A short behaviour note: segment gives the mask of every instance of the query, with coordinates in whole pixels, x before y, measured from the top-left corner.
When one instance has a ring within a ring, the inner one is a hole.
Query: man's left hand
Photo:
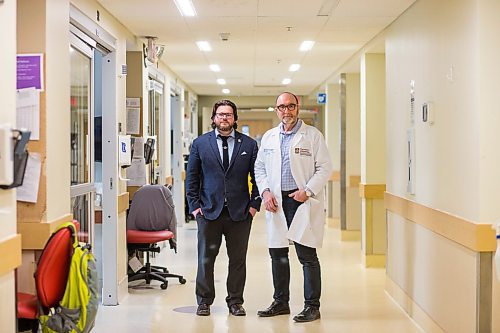
[[[301,189],[289,194],[289,197],[293,198],[294,200],[299,202],[303,202],[307,201],[309,197],[307,195],[305,190],[303,189]]]

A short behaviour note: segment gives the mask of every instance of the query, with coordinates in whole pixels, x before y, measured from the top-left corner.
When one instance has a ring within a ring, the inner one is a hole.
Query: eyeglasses
[[[281,112],[285,112],[286,110],[291,111],[297,110],[296,109],[298,105],[296,104],[290,104],[286,105],[282,104],[280,105],[279,105],[275,108]]]
[[[216,113],[216,116],[221,119],[224,118],[230,119],[234,117],[234,114],[230,113]]]

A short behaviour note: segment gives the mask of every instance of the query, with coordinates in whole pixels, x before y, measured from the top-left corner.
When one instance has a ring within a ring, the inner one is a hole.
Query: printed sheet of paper
[[[133,154],[132,158],[144,158],[144,138],[140,137],[135,137],[134,140]]]
[[[140,109],[138,108],[128,108],[126,109],[127,115],[127,127],[126,132],[127,134],[136,135],[140,134]]]
[[[140,123],[141,111],[141,98],[126,98],[126,107],[127,119],[126,134],[137,135],[141,133]]]
[[[19,129],[26,129],[32,132],[31,133],[30,140],[39,140],[40,136],[40,106],[39,91],[34,88],[27,88],[23,89],[19,89],[17,92],[16,111],[16,127]]]
[[[126,176],[128,180],[127,185],[130,186],[141,186],[146,184],[146,168],[145,161],[144,157],[140,158],[133,158],[131,166],[126,169]]]
[[[17,200],[20,201],[35,203],[37,202],[37,198],[39,186],[41,169],[42,164],[40,155],[37,153],[29,153],[25,174],[23,181],[23,185],[17,188]]]

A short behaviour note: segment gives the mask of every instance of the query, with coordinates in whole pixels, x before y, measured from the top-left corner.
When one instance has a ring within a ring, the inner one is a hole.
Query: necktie
[[[223,158],[223,166],[224,170],[227,170],[229,165],[228,139],[228,137],[226,136],[220,136],[222,140]]]

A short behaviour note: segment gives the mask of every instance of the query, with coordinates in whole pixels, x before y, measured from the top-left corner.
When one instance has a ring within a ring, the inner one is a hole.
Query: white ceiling
[[[192,0],[197,12],[197,17],[182,17],[172,0],[97,0],[136,36],[156,36],[158,44],[166,45],[161,59],[198,95],[220,95],[223,87],[216,83],[216,78],[224,78],[231,95],[246,96],[276,95],[286,89],[300,95],[308,95],[327,79],[357,51],[406,10],[416,0]],[[194,42],[199,40],[208,40],[212,47],[212,52],[201,52]],[[312,50],[307,52],[298,51],[303,40],[312,40],[316,42]],[[287,70],[293,62],[301,65],[300,70],[292,73]],[[209,64],[218,64],[222,70],[217,73],[209,71]],[[230,33],[229,39],[223,42],[219,33]],[[281,84],[282,78],[291,78],[292,82],[286,86]]]

